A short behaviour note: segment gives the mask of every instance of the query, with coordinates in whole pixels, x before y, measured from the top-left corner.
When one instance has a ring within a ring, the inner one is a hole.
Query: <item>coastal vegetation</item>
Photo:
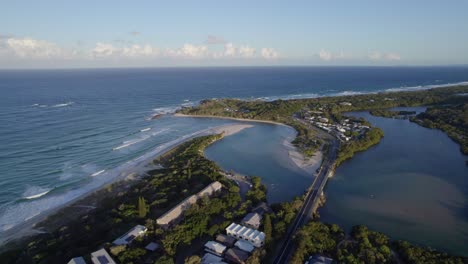
[[[344,117],[345,113],[355,111],[369,111],[378,116],[392,117],[413,114],[405,111],[393,112],[385,109],[396,107],[405,107],[427,105],[437,105],[437,107],[429,108],[426,115],[421,114],[413,120],[422,125],[441,129],[448,133],[453,139],[462,145],[462,150],[466,153],[465,146],[467,141],[466,130],[466,107],[463,108],[467,100],[468,86],[457,86],[418,91],[405,91],[330,97],[321,97],[317,98],[269,101],[228,99],[219,99],[205,100],[195,107],[182,108],[179,113],[190,115],[194,115],[237,118],[257,120],[266,120],[283,123],[294,127],[298,133],[297,137],[293,142],[305,155],[310,156],[324,143],[318,138],[315,130],[296,120],[305,109],[314,112],[333,122],[340,122]],[[339,152],[338,164],[352,157],[356,152],[363,151],[378,143],[384,133],[378,128],[371,128],[370,131],[358,137],[353,137],[350,142],[343,142]],[[451,113],[454,117],[447,118]],[[440,114],[440,118],[435,117]]]
[[[358,137],[357,139],[345,144],[341,144],[336,161],[336,165],[338,166],[344,161],[353,157],[355,153],[367,150],[370,147],[379,143],[381,139],[384,135],[383,131],[379,128],[374,127],[365,133],[362,137]]]
[[[296,250],[291,258],[291,263],[303,263],[309,256],[317,254],[329,257],[341,263],[348,263],[352,264],[365,263],[373,264],[382,263],[451,263],[466,263],[468,258],[451,256],[428,248],[417,247],[405,241],[397,241],[393,242],[385,235],[379,232],[373,231],[362,225],[354,226],[348,237],[340,227],[334,224],[328,224],[312,221],[299,230],[296,234],[294,240]]]
[[[460,144],[460,149],[464,154],[468,155],[468,96],[462,96],[466,99],[464,103],[456,104],[446,104],[429,107],[425,112],[419,114],[410,120],[424,127],[440,129],[441,130],[448,134],[448,136],[458,143]]]
[[[393,111],[386,109],[374,109],[376,110],[371,110],[370,113],[371,115],[376,116],[390,118],[407,118],[408,116],[415,115],[416,113],[416,111]]]
[[[96,209],[80,215],[75,214],[74,204],[64,209],[44,222],[39,224],[39,228],[47,228],[47,232],[32,237],[18,244],[6,245],[11,249],[0,254],[1,263],[67,263],[72,257],[81,256],[87,258],[91,252],[104,247],[121,263],[138,263],[148,259],[174,261],[177,248],[191,243],[194,239],[213,234],[221,230],[232,220],[240,217],[251,207],[252,201],[242,202],[237,185],[220,174],[217,165],[202,156],[203,149],[213,141],[220,139],[223,135],[214,135],[196,138],[183,144],[155,160],[162,168],[149,171],[147,176],[133,182],[118,182],[83,200],[77,202],[76,206],[87,203],[96,202]],[[184,199],[200,190],[213,181],[220,181],[226,189],[212,199],[203,199],[188,210],[183,221],[172,230],[166,231],[157,226],[155,219]],[[137,224],[145,225],[148,229],[146,236],[137,238],[130,246],[113,246],[109,243]],[[153,254],[145,250],[144,246],[152,241],[161,241],[164,250]],[[262,197],[264,194],[256,193],[254,197]],[[230,215],[221,212],[237,212]]]

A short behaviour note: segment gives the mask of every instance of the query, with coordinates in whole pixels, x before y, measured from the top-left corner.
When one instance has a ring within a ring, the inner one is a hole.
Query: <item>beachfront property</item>
[[[205,196],[210,196],[214,194],[222,189],[222,185],[219,181],[215,181],[206,187],[198,193],[191,196],[187,198],[157,219],[157,224],[164,228],[168,228],[172,225],[177,223],[181,219],[184,212],[192,205],[196,203],[200,199]]]
[[[236,247],[243,251],[250,253],[255,250],[255,248],[251,243],[244,240],[238,240],[235,244]]]
[[[226,229],[226,233],[230,236],[231,236],[237,239],[242,239],[251,243],[256,247],[258,248],[263,246],[264,245],[265,235],[264,233],[254,229],[240,225],[235,223],[231,223]]]
[[[248,227],[252,228],[257,229],[259,228],[261,223],[262,217],[260,214],[256,213],[249,213],[241,220],[241,224]]]
[[[229,261],[230,262],[238,264],[244,264],[245,262],[248,258],[248,253],[245,252],[241,250],[234,248],[230,248],[232,249],[228,249],[225,254],[225,259]]]
[[[227,247],[224,245],[220,243],[213,241],[209,241],[204,245],[205,247],[205,251],[208,251],[206,252],[211,253],[218,256],[222,256],[225,251],[226,251]]]
[[[221,257],[213,255],[214,254],[209,253],[205,253],[201,260],[201,264],[225,264],[225,263]]]
[[[86,264],[85,259],[84,261],[83,257],[76,257],[72,259],[66,264]]]
[[[146,227],[141,225],[137,225],[122,236],[113,241],[113,244],[118,245],[127,245],[131,243],[134,239],[145,234],[147,232],[147,228]]]
[[[233,247],[236,241],[236,239],[232,237],[222,234],[218,234],[215,240],[220,243],[228,247]]]
[[[105,249],[101,249],[92,253],[91,254],[91,259],[94,264],[115,264],[117,263],[113,260]]]

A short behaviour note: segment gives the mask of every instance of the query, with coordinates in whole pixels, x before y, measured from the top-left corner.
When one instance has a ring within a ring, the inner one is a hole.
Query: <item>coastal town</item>
[[[225,230],[225,234],[218,234],[214,236],[213,240],[207,241],[199,252],[202,256],[201,263],[206,264],[212,264],[216,263],[220,264],[227,263],[240,264],[244,263],[254,251],[264,246],[265,242],[265,233],[259,231],[262,221],[263,215],[271,211],[266,203],[261,203],[249,213],[243,217],[239,224],[235,223],[231,223]],[[102,248],[89,254],[93,264],[113,264],[117,263],[111,256],[111,254],[115,255],[126,248],[131,247],[134,240],[141,240],[146,234],[148,229],[145,226],[137,225],[121,236],[113,241],[111,245],[107,248]],[[221,183],[217,181],[209,185],[201,191],[184,200],[171,209],[156,220],[157,224],[166,229],[173,227],[179,222],[183,220],[184,213],[190,206],[195,204],[201,199],[210,197],[221,191],[223,187]],[[147,252],[155,252],[162,249],[160,243],[151,240],[144,248]],[[71,259],[67,264],[84,264],[86,262],[82,255]]]
[[[311,109],[304,109],[301,113],[302,118],[311,124],[323,130],[329,134],[334,136],[343,142],[348,142],[354,137],[362,137],[370,128],[369,124],[365,124],[364,120],[348,117],[337,120],[329,116],[327,117],[325,116],[324,107],[318,107],[320,108],[309,110]],[[340,102],[339,105],[344,106],[352,106],[352,103],[348,102]]]
[[[362,109],[359,103],[380,100],[377,95],[371,99],[367,97],[325,98],[321,101],[285,101],[265,102],[224,99],[208,101],[194,108],[180,110],[182,114],[203,117],[225,117],[245,122],[210,130],[209,134],[198,135],[181,142],[151,160],[147,171],[138,177],[116,182],[99,190],[88,199],[79,201],[47,219],[36,229],[45,231],[30,238],[24,248],[3,253],[2,258],[7,259],[7,263],[21,263],[25,259],[30,263],[109,264],[118,263],[199,264],[215,264],[304,263],[308,264],[335,263],[418,263],[418,259],[446,259],[452,261],[446,263],[464,263],[465,259],[438,251],[417,246],[405,241],[393,241],[382,233],[357,225],[346,231],[336,224],[322,222],[316,209],[325,202],[324,189],[335,168],[343,161],[352,158],[354,154],[379,144],[384,132],[361,118],[346,116],[341,112]],[[205,156],[205,149],[212,144],[253,125],[244,119],[273,124],[283,123],[297,130],[296,140],[290,142],[307,157],[307,149],[313,155],[319,151],[322,161],[314,172],[309,185],[303,187],[305,191],[288,202],[268,203],[267,188],[260,177],[251,175],[241,175],[233,171],[226,171]],[[386,102],[406,102],[395,94],[395,100],[382,100]],[[76,208],[89,208],[80,213]],[[50,232],[43,226],[51,226]]]

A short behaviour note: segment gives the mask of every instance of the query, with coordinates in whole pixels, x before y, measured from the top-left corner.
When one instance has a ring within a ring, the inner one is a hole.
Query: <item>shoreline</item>
[[[33,216],[10,228],[1,232],[0,244],[3,248],[0,251],[1,252],[7,249],[5,245],[17,242],[21,243],[21,240],[42,233],[47,233],[52,230],[44,230],[43,224],[48,221],[52,221],[64,211],[70,208],[77,207],[91,210],[95,208],[94,204],[88,204],[92,202],[99,202],[99,198],[93,196],[103,196],[101,192],[105,191],[110,187],[115,188],[120,190],[131,187],[132,183],[137,181],[146,174],[147,171],[151,170],[150,166],[155,159],[162,156],[188,141],[197,137],[223,133],[223,136],[227,136],[232,135],[252,126],[247,124],[226,124],[201,130],[172,141],[165,143],[166,145],[157,146],[154,150],[135,159],[136,163],[125,173],[120,171],[119,175],[111,179],[107,182],[94,188],[90,189],[77,197],[70,200],[57,207],[46,210],[37,215]],[[59,226],[53,226],[47,229],[55,229]],[[82,214],[87,210],[79,212]],[[113,191],[111,195],[116,193]]]
[[[316,171],[321,165],[323,158],[323,151],[320,150],[316,151],[314,156],[308,158],[303,154],[291,143],[294,139],[294,138],[283,141],[283,144],[288,152],[288,158],[292,161],[294,165],[308,173],[312,174],[312,176],[316,176]],[[248,122],[252,122],[263,123],[288,127],[294,130],[296,134],[295,137],[297,136],[297,131],[292,127],[283,123],[265,120],[259,120],[239,118],[207,115],[189,115],[177,113],[172,115],[176,117],[191,118],[189,117],[198,118],[210,118],[232,120],[237,121]]]

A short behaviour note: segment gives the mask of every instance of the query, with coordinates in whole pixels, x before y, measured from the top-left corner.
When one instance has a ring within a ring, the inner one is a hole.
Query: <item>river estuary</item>
[[[358,154],[351,160],[344,162],[337,170],[325,190],[327,201],[325,206],[319,210],[323,222],[337,223],[348,231],[353,225],[362,224],[388,235],[393,239],[404,239],[420,245],[425,245],[459,255],[468,255],[468,168],[465,164],[466,157],[459,150],[459,146],[441,131],[425,128],[405,120],[374,117],[366,112],[359,112],[352,115],[364,117],[374,125],[384,130],[385,137],[379,144],[364,152]],[[207,148],[205,155],[223,168],[244,174],[261,176],[268,189],[268,199],[270,203],[284,201],[301,194],[310,184],[313,178],[291,164],[282,141],[294,135],[294,131],[286,127],[261,124],[228,137]]]

